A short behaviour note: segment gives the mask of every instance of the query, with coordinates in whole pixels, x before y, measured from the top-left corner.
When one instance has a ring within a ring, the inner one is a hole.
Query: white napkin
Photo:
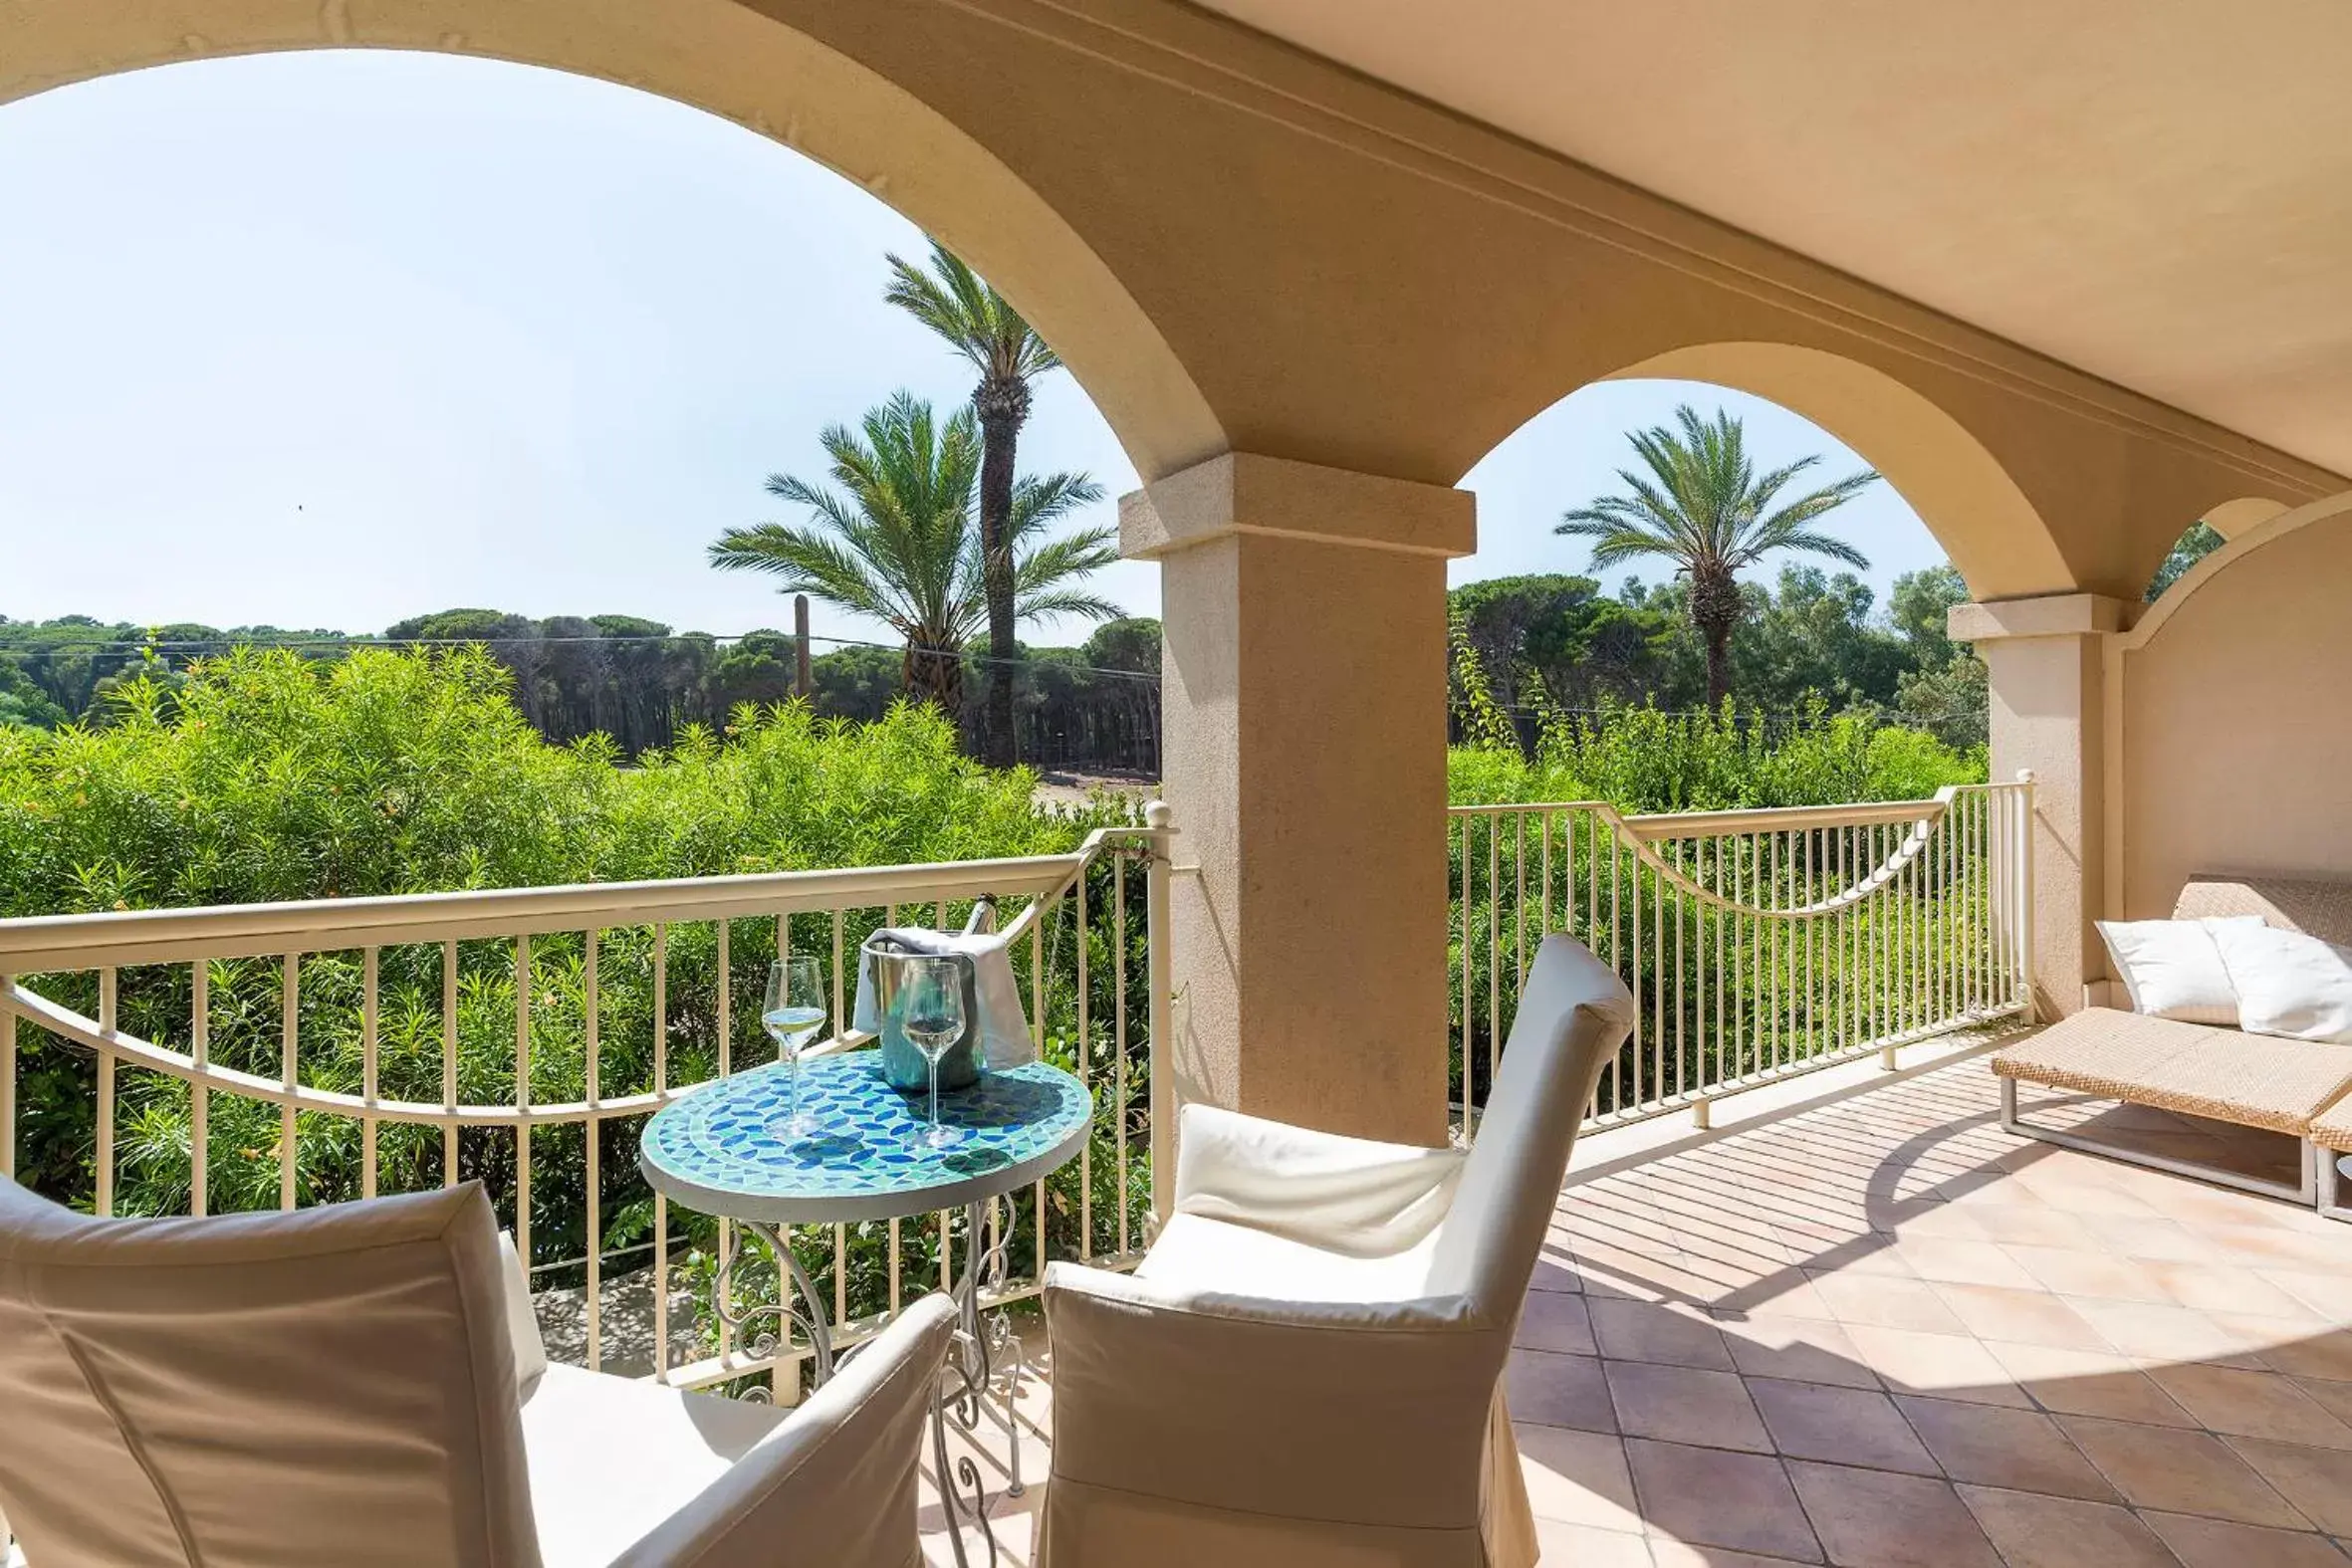
[[[885,928],[875,934],[906,953],[963,956],[974,962],[980,1032],[977,1056],[982,1067],[998,1071],[1039,1060],[1005,940],[1001,935],[949,933],[923,928]],[[861,960],[852,1027],[878,1035],[881,1026],[869,961]]]

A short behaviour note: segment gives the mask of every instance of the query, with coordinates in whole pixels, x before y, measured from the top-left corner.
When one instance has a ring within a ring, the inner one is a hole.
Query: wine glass
[[[962,963],[954,958],[925,956],[905,959],[900,1031],[923,1055],[929,1067],[929,1119],[927,1128],[916,1136],[917,1145],[933,1149],[949,1147],[961,1141],[962,1131],[943,1126],[939,1120],[938,1073],[941,1058],[963,1034],[966,1024]]]
[[[827,1011],[823,973],[817,956],[795,953],[771,964],[761,1017],[762,1024],[778,1044],[781,1058],[786,1064],[787,1115],[769,1126],[769,1133],[781,1139],[799,1138],[817,1130],[817,1120],[800,1109],[798,1094],[800,1056],[805,1046],[815,1039],[825,1023]]]

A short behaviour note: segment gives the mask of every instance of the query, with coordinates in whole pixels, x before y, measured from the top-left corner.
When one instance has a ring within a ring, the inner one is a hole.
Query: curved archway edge
[[[1764,397],[1820,425],[1871,463],[1917,512],[1980,601],[2041,593],[2074,577],[2047,524],[2001,464],[1953,415],[1882,370],[1825,350],[1774,342],[1729,341],[1677,347],[1614,372],[1605,379],[1674,378],[1708,382]]]
[[[1221,422],[1167,341],[1106,264],[1041,197],[972,137],[898,86],[817,42],[733,0],[162,0],[98,8],[77,0],[29,0],[0,19],[0,104],[102,76],[199,59],[308,49],[376,48],[465,55],[545,67],[630,87],[701,109],[789,146],[859,184],[957,252],[1015,302],[1068,364],[1147,481],[1225,449]]]

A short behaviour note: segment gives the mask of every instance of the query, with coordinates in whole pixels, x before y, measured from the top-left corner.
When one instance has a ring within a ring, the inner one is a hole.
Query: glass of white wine
[[[816,1119],[799,1107],[800,1056],[803,1050],[823,1028],[828,1012],[820,959],[812,955],[794,954],[772,963],[761,1015],[764,1028],[778,1043],[781,1059],[786,1063],[787,1114],[769,1126],[770,1134],[784,1140],[800,1138],[818,1130]]]
[[[906,960],[901,995],[900,1030],[922,1054],[929,1068],[929,1124],[915,1139],[920,1146],[938,1150],[961,1142],[962,1131],[942,1125],[939,1118],[938,1071],[941,1059],[963,1034],[966,1022],[962,963],[949,957],[919,957]]]

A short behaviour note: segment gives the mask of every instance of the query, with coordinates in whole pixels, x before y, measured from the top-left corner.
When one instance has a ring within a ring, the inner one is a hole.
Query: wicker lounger
[[[2308,1136],[2318,1152],[2317,1200],[2320,1211],[2330,1217],[2352,1223],[2352,1095],[2347,1096],[2312,1122]]]
[[[2001,1122],[2005,1129],[2040,1140],[2317,1207],[2336,1218],[2352,1220],[2352,1211],[2338,1207],[2334,1152],[2352,1153],[2352,1047],[2289,1040],[2092,1007],[1995,1055],[1992,1066],[2001,1080]],[[2290,1186],[2032,1125],[2019,1118],[2016,1091],[2019,1081],[2285,1134],[2298,1140],[2301,1151],[2298,1181]],[[2335,942],[2352,941],[2352,888],[2341,884],[2205,877],[2192,880],[2177,903],[2175,918],[2249,914]]]

